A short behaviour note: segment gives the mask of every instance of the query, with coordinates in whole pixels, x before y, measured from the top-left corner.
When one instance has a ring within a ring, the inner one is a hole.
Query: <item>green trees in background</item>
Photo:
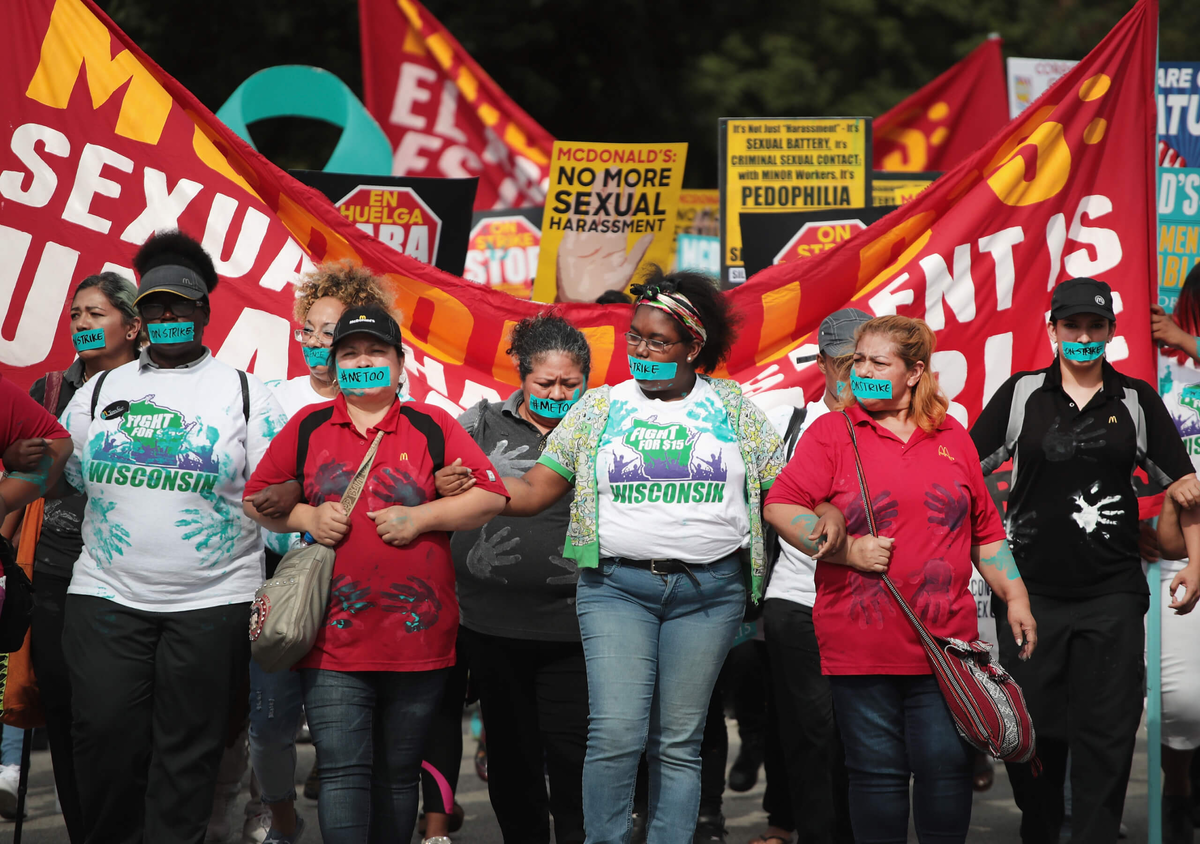
[[[426,4],[509,95],[556,137],[575,140],[686,141],[690,144],[687,184],[694,187],[716,184],[716,119],[721,116],[778,115],[878,115],[964,56],[990,31],[1003,35],[1006,55],[1080,59],[1133,4],[1128,0],[713,0],[426,0]],[[215,111],[241,81],[259,68],[286,63],[314,64],[334,72],[362,95],[356,1],[342,0],[99,0],[99,5],[163,67]],[[283,118],[251,127],[259,149],[282,167],[321,167],[340,130]],[[1192,0],[1162,0],[1160,54],[1163,59],[1200,60],[1200,4]]]

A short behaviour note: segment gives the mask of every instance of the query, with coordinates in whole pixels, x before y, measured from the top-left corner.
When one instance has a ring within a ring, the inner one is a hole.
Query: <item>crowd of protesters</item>
[[[1200,743],[1200,483],[1182,433],[1200,405],[1200,270],[1190,273],[1174,315],[1154,310],[1161,390],[1119,371],[1104,358],[1116,326],[1112,292],[1102,280],[1072,279],[1055,287],[1046,329],[1056,357],[1046,369],[1012,375],[967,431],[950,413],[931,366],[936,337],[921,320],[842,309],[820,322],[814,359],[825,390],[802,407],[761,405],[720,372],[740,320],[706,276],[651,270],[634,288],[626,346],[632,378],[612,386],[595,384],[588,338],[552,309],[516,324],[510,337],[516,389],[452,415],[408,396],[401,322],[380,279],[351,264],[321,265],[298,283],[294,330],[309,373],[269,385],[214,358],[203,338],[220,293],[212,258],[186,233],[155,234],[135,257],[136,283],[111,272],[81,280],[69,308],[78,360],[21,392],[0,378],[0,511],[5,536],[36,542],[31,647],[63,818],[72,844],[203,843],[223,788],[252,769],[255,807],[243,841],[297,844],[306,831],[296,808],[296,734],[307,728],[316,746],[320,833],[326,844],[409,841],[419,817],[425,844],[447,844],[463,818],[455,802],[465,700],[478,698],[486,737],[489,797],[505,842],[545,844],[726,841],[719,805],[726,756],[719,676],[747,621],[761,617],[755,655],[763,728],[743,756],[768,756],[767,827],[755,842],[906,842],[911,818],[921,843],[966,841],[974,791],[990,785],[990,762],[961,736],[914,627],[884,583],[885,573],[934,636],[970,643],[979,638],[972,571],[991,587],[1000,662],[1022,688],[1037,735],[1037,758],[1007,765],[1025,843],[1117,841],[1143,703],[1147,560],[1162,580],[1164,842],[1191,842],[1193,752]],[[326,614],[312,649],[289,671],[268,672],[251,660],[247,628],[255,593],[289,550],[315,543],[335,549]],[[0,814],[11,815],[13,741],[0,742]],[[1012,462],[1004,514],[993,501],[984,478]],[[1139,521],[1138,495],[1163,492],[1159,522]],[[360,466],[368,467],[360,507],[341,503]],[[41,497],[40,533],[23,529],[24,508]],[[758,758],[738,773],[741,791],[757,778]]]

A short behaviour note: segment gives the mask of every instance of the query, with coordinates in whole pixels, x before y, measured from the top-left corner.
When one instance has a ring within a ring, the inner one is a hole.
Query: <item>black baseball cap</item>
[[[335,327],[332,346],[336,346],[346,337],[357,334],[368,334],[378,338],[392,346],[401,349],[402,335],[396,320],[384,309],[375,305],[349,307],[339,319]]]
[[[855,334],[859,326],[873,318],[870,314],[855,308],[845,308],[834,312],[825,318],[819,326],[818,335],[818,350],[828,357],[840,357],[853,353],[855,346]],[[816,354],[796,358],[797,362],[808,362],[816,359]]]
[[[1053,321],[1081,314],[1096,314],[1115,321],[1112,290],[1107,283],[1090,278],[1082,277],[1064,281],[1055,288],[1053,293],[1050,316]]]
[[[135,302],[152,293],[159,292],[169,292],[190,300],[198,300],[208,295],[210,291],[198,272],[190,267],[174,264],[163,264],[147,271],[141,278],[138,285],[138,295]]]

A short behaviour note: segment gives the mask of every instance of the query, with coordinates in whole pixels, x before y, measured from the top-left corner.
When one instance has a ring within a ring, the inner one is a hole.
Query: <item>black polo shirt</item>
[[[998,390],[970,430],[986,476],[1012,457],[1013,472],[1005,519],[1009,541],[1028,592],[1053,597],[1078,598],[1123,592],[1148,593],[1138,550],[1138,507],[1132,472],[1140,465],[1152,482],[1165,486],[1195,470],[1168,412],[1152,385],[1118,372],[1106,360],[1103,364],[1103,385],[1084,408],[1079,409],[1063,389],[1058,359],[1048,369],[1015,374]]]

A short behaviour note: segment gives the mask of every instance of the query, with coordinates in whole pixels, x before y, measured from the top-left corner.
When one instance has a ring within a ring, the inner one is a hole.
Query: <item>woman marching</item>
[[[700,798],[699,745],[714,683],[745,612],[747,588],[758,601],[763,567],[761,497],[781,467],[781,443],[765,416],[734,382],[704,377],[727,357],[736,328],[728,304],[707,277],[689,273],[664,274],[655,267],[634,291],[638,298],[627,341],[632,380],[587,392],[551,433],[538,463],[520,478],[506,479],[512,499],[505,515],[530,516],[542,512],[575,488],[564,555],[580,567],[577,610],[587,669],[590,721],[582,787],[586,842],[620,842],[628,834],[639,755],[645,746],[650,765],[649,842],[691,842]]]
[[[274,440],[246,489],[245,513],[275,533],[303,532],[336,550],[326,621],[312,650],[299,663],[306,713],[317,751],[321,783],[319,814],[322,838],[328,844],[408,841],[416,822],[418,788],[425,737],[453,658],[458,615],[447,532],[477,528],[499,512],[504,503],[504,490],[493,467],[454,419],[437,407],[398,399],[404,358],[400,326],[382,307],[368,305],[344,311],[333,330],[330,363],[342,389],[334,401],[311,405],[296,413]],[[460,460],[474,472],[477,484],[461,496],[435,500],[434,474],[445,461]],[[282,518],[266,517],[253,503],[260,489],[296,480],[304,498]],[[339,501],[369,451],[375,450],[361,503],[347,515]]]
[[[1008,621],[1022,658],[1030,656],[1037,641],[1036,626],[998,514],[987,491],[971,439],[961,425],[946,414],[948,403],[929,368],[936,338],[924,321],[887,315],[867,321],[857,329],[849,395],[843,395],[844,413],[829,413],[816,420],[797,444],[795,454],[767,499],[766,518],[787,542],[818,560],[813,618],[823,672],[830,677],[836,722],[843,740],[850,781],[851,820],[856,841],[906,842],[911,801],[917,836],[920,842],[965,842],[972,808],[973,750],[960,738],[918,636],[879,577],[886,572],[934,636],[971,641],[977,638],[977,607],[968,587],[973,562],[995,592],[1008,601]],[[846,515],[846,543],[817,524],[816,504],[829,501]],[[855,441],[861,456],[879,536],[870,535],[856,470]]]
[[[551,842],[550,816],[556,842],[581,844],[584,840],[582,785],[588,718],[588,684],[575,604],[577,573],[573,562],[561,556],[566,537],[572,496],[567,494],[535,520],[501,516],[478,530],[457,532],[452,539],[462,620],[460,638],[468,655],[472,686],[479,695],[488,744],[489,795],[506,842]],[[513,328],[509,353],[515,359],[522,385],[504,403],[482,401],[458,419],[502,474],[513,476],[533,467],[548,438],[587,388],[591,355],[585,335],[559,316],[542,314],[523,320]],[[464,466],[454,470],[467,488],[474,483]],[[458,483],[438,489],[448,496],[459,492]]]

